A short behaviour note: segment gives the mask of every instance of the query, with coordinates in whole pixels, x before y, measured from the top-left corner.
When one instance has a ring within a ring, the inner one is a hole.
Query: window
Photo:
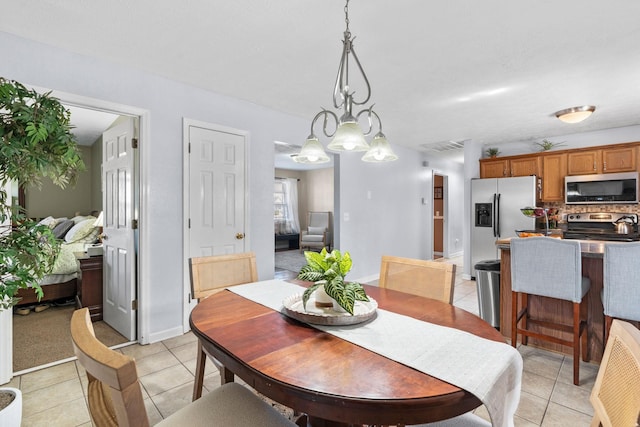
[[[298,207],[297,184],[297,180],[289,178],[285,179],[277,178],[274,183],[274,222],[275,234],[280,234],[282,235],[299,233]]]

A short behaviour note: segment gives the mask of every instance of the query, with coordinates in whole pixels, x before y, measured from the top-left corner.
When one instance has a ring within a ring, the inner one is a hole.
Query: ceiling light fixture
[[[560,120],[566,123],[572,123],[570,124],[578,123],[584,120],[590,116],[594,112],[596,107],[586,105],[588,106],[582,106],[574,107],[562,110],[555,113],[555,116]]]
[[[369,162],[383,162],[397,160],[397,156],[393,152],[382,131],[382,124],[378,115],[373,109],[373,105],[360,111],[354,116],[352,110],[354,105],[365,105],[371,97],[371,90],[369,82],[365,73],[355,52],[349,26],[348,5],[350,0],[346,0],[346,4],[344,8],[346,28],[344,32],[343,49],[333,93],[333,100],[334,108],[338,109],[343,108],[343,113],[340,118],[333,112],[323,108],[313,119],[311,125],[311,132],[303,146],[299,156],[293,160],[302,163],[324,163],[330,161],[313,130],[315,124],[318,119],[323,117],[323,132],[328,138],[333,138],[327,147],[330,151],[367,151],[361,160]],[[355,100],[353,96],[355,92],[349,89],[349,63],[350,55],[361,75],[366,87],[366,96],[361,100]],[[377,121],[378,131],[374,136],[371,147],[365,140],[365,136],[371,134],[373,127],[373,119]],[[363,113],[367,116],[368,128],[364,133],[357,121]],[[336,129],[332,134],[326,130],[329,118],[333,119]]]

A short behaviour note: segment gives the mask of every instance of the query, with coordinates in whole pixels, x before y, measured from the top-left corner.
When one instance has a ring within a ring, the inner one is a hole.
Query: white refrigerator
[[[516,230],[533,230],[535,226],[535,219],[527,217],[519,210],[525,207],[534,207],[536,203],[536,184],[537,178],[533,176],[520,177],[476,179],[471,179],[471,209],[472,213],[471,224],[471,276],[475,278],[476,273],[475,266],[479,261],[499,259],[499,254],[495,243],[498,239],[516,236]]]

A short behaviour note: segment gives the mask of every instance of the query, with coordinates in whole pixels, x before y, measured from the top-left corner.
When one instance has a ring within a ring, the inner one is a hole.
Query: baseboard
[[[449,258],[459,257],[463,256],[464,252],[463,251],[460,251],[452,253],[449,254]]]

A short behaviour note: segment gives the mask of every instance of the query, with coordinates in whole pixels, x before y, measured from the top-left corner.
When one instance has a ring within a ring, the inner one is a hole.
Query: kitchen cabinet
[[[605,148],[591,150],[569,151],[567,162],[568,166],[567,175],[577,175],[628,172],[635,171],[637,164],[637,147],[633,145],[628,146]]]
[[[506,158],[489,158],[480,160],[480,178],[497,178],[538,175],[541,169],[540,164],[540,157],[536,154]]]
[[[567,174],[567,153],[558,153],[556,154],[546,154],[542,156],[542,187],[541,189],[540,200],[544,202],[564,202],[565,197],[564,192],[564,179]]]
[[[536,154],[509,159],[510,172],[509,176],[516,177],[521,176],[525,176],[540,175],[541,170],[540,163],[540,156]]]
[[[489,158],[485,159],[480,159],[480,178],[499,178],[506,177],[509,170],[509,160],[500,158]]]
[[[602,172],[606,173],[631,172],[636,170],[636,157],[637,146],[632,146],[630,147],[624,147],[612,149],[602,149]]]
[[[567,162],[567,175],[578,175],[595,174],[600,173],[598,168],[601,163],[601,158],[602,150],[591,150],[587,151],[576,151],[568,153]]]

